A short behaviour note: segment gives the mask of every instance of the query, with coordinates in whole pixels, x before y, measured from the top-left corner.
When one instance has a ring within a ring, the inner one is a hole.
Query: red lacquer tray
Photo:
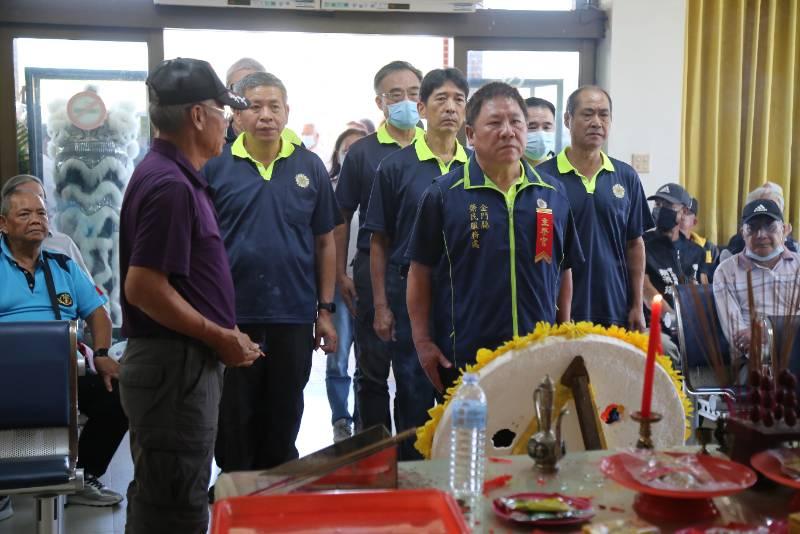
[[[767,451],[763,451],[752,456],[751,461],[752,467],[768,478],[779,484],[796,489],[800,489],[800,479],[792,478],[782,472],[780,460]]]
[[[469,531],[458,506],[451,496],[441,491],[432,489],[332,493],[298,493],[283,495],[235,497],[215,503],[211,534],[227,534],[237,532],[256,534],[280,532],[285,533],[344,532],[356,534],[400,532],[451,533],[465,533]]]
[[[508,495],[509,498],[529,499],[552,498],[557,498],[568,504],[575,510],[581,513],[576,517],[557,519],[549,519],[529,520],[521,521],[513,517],[513,512],[503,505],[499,498],[494,499],[492,503],[495,514],[499,517],[507,521],[518,524],[542,526],[554,526],[571,525],[583,523],[590,519],[595,515],[592,506],[591,500],[586,498],[574,497],[567,496],[555,493],[519,493]]]
[[[673,523],[678,519],[682,522],[690,522],[710,520],[716,517],[719,513],[711,498],[721,496],[736,494],[755,484],[758,478],[752,470],[740,464],[720,458],[706,455],[698,455],[699,462],[716,481],[733,483],[732,487],[722,488],[715,490],[671,490],[642,484],[634,478],[623,464],[625,452],[604,458],[601,463],[601,469],[605,475],[620,484],[639,493],[634,502],[634,509],[642,518],[659,523]],[[691,455],[687,453],[667,453],[676,457]]]

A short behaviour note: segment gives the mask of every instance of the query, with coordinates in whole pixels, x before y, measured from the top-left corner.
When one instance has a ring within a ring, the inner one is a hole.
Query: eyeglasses
[[[383,97],[392,102],[399,102],[407,98],[409,100],[414,101],[418,101],[419,95],[419,88],[412,88],[407,90],[399,89],[394,89],[386,93],[380,93],[379,96]]]
[[[203,106],[216,111],[220,113],[226,121],[230,121],[233,116],[232,109],[228,106],[221,108],[204,103],[201,103]]]
[[[759,231],[763,231],[768,234],[774,234],[783,230],[783,224],[779,221],[775,220],[768,223],[766,222],[744,223],[743,228],[744,234],[748,236],[756,235]]]

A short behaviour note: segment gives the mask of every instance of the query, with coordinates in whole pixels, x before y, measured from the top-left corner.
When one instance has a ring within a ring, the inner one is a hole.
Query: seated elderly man
[[[121,502],[122,496],[104,487],[98,478],[104,474],[117,447],[127,431],[127,420],[120,406],[118,390],[112,383],[118,372],[118,364],[107,355],[111,337],[111,322],[104,305],[107,299],[99,295],[89,277],[68,256],[42,247],[49,230],[48,216],[41,196],[22,187],[6,190],[0,205],[0,283],[0,322],[85,319],[92,333],[94,356],[89,365],[97,371],[79,379],[78,397],[80,410],[89,417],[80,437],[78,466],[85,470],[85,489],[69,498],[69,503],[96,506],[110,506]],[[10,500],[0,497],[0,512],[7,517],[11,515]]]
[[[756,200],[765,199],[774,201],[782,212],[784,209],[784,198],[782,186],[768,181],[750,192],[745,199],[745,205]],[[726,247],[720,251],[719,258],[720,263],[732,255],[742,252],[745,248],[745,244],[741,233],[737,232],[730,239]],[[784,247],[793,252],[798,252],[797,243],[792,236],[792,225],[787,221],[784,225],[786,234]]]
[[[800,255],[785,248],[784,244],[788,231],[781,208],[774,200],[762,199],[749,202],[743,210],[741,232],[745,245],[744,250],[722,261],[716,271],[713,286],[718,315],[726,338],[742,352],[749,346],[751,329],[750,320],[751,311],[748,299],[748,272],[751,273],[752,294],[755,307],[754,313],[766,315],[796,315],[798,311],[796,297],[792,303],[793,290],[800,274]]]

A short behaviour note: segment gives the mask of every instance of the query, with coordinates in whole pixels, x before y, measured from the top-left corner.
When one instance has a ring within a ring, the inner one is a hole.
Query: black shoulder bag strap
[[[42,253],[44,275],[51,305],[55,316],[55,320],[60,321],[61,319],[61,314],[59,304],[56,295],[52,272],[49,263],[49,256],[44,250]]]

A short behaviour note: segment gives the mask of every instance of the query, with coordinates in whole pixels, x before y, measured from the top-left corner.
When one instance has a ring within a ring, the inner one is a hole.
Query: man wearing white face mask
[[[528,130],[524,157],[533,167],[555,155],[555,108],[552,103],[544,99],[536,97],[531,97],[524,100],[527,107],[527,122]]]
[[[753,303],[755,307],[755,314],[772,315],[798,315],[796,299],[792,299],[793,290],[800,272],[800,255],[786,249],[784,243],[787,233],[782,211],[776,201],[765,199],[756,199],[745,205],[742,216],[741,234],[745,243],[744,251],[736,254],[721,262],[715,273],[714,284],[714,295],[718,313],[726,338],[742,352],[750,345],[750,306],[748,300],[748,272],[751,273]]]
[[[380,68],[374,78],[375,102],[387,120],[375,132],[352,144],[342,165],[336,196],[345,222],[335,228],[337,275],[337,285],[348,308],[355,317],[355,331],[357,368],[355,379],[357,422],[358,430],[381,423],[388,429],[392,428],[389,406],[388,378],[390,367],[390,355],[387,344],[378,337],[373,328],[374,310],[370,274],[370,234],[362,229],[378,164],[387,156],[407,146],[424,135],[424,131],[416,127],[419,117],[417,109],[422,73],[406,61],[394,61]],[[352,279],[346,274],[347,246],[351,227],[350,222],[355,209],[359,210],[359,231]]]

